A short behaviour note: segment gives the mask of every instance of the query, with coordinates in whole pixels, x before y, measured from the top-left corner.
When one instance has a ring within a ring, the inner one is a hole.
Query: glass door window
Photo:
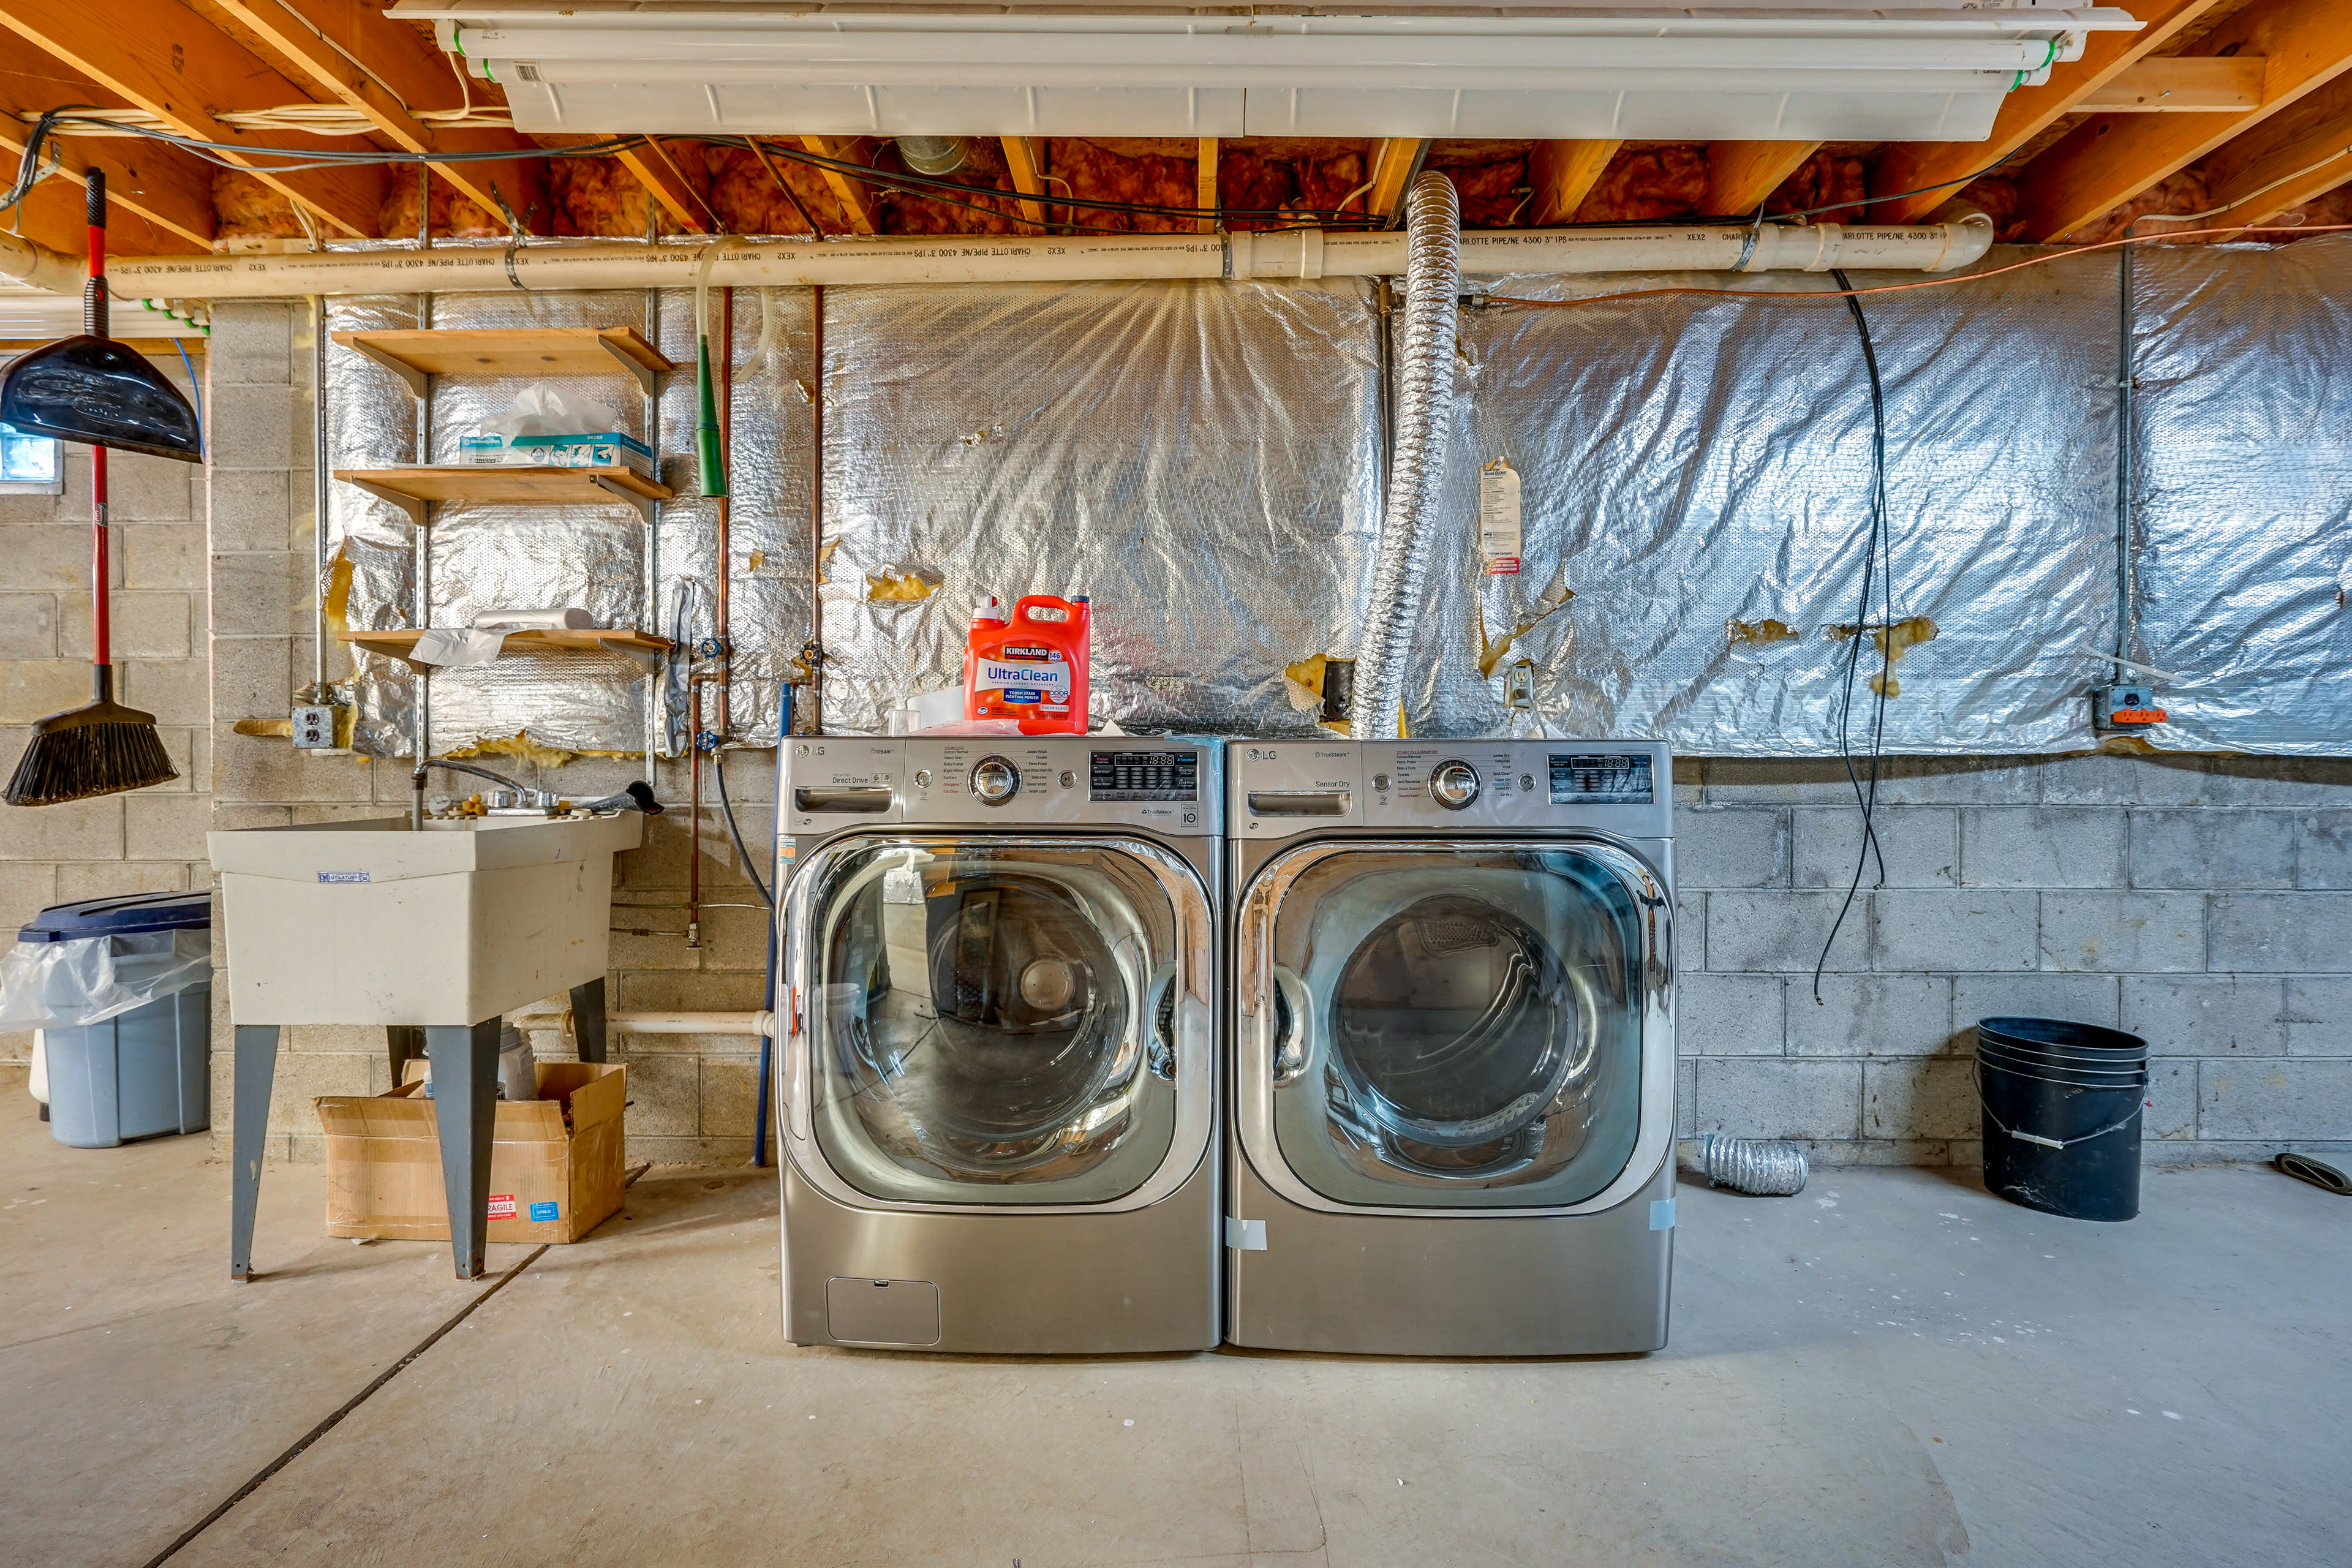
[[[1310,861],[1281,885],[1270,913],[1246,924],[1266,977],[1255,987],[1270,1043],[1274,1137],[1281,1158],[1313,1191],[1337,1203],[1381,1206],[1546,1207],[1573,1205],[1599,1194],[1626,1168],[1638,1137],[1643,1052],[1644,889],[1607,860],[1618,851],[1437,846],[1308,850]]]
[[[1207,1049],[1206,958],[1181,950],[1206,927],[1204,903],[1188,921],[1171,897],[1168,870],[1116,847],[948,839],[865,843],[834,856],[809,902],[811,1125],[825,1163],[858,1191],[885,1201],[1020,1205],[1106,1203],[1140,1187],[1169,1157],[1177,1122],[1179,1049]]]

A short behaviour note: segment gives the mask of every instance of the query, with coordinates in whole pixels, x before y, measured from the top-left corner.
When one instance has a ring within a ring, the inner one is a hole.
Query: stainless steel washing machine
[[[786,1035],[776,1054],[782,1119],[783,1321],[791,1342],[959,1352],[1087,1353],[1207,1349],[1219,1342],[1221,1177],[1218,1160],[1223,742],[1189,738],[1016,737],[792,738],[781,750],[779,858],[792,862],[776,1007]]]
[[[1226,1336],[1239,1345],[1340,1352],[1464,1355],[1639,1352],[1666,1342],[1674,1199],[1675,1044],[1670,753],[1663,743],[1631,742],[1228,742],[1234,910]]]

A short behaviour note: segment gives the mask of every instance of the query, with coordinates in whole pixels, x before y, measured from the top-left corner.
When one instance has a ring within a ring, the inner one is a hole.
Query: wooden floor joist
[[[71,0],[0,0],[0,26],[71,68],[115,99],[155,116],[180,134],[224,143],[362,150],[368,144],[355,138],[321,139],[278,132],[247,134],[215,118],[219,111],[281,107],[316,100],[177,0],[122,0],[103,8]],[[326,227],[341,235],[373,237],[388,179],[380,165],[278,173],[238,152],[220,154],[319,216]]]
[[[1370,189],[1366,195],[1366,212],[1385,219],[1397,212],[1402,204],[1407,184],[1421,164],[1430,144],[1427,139],[1392,138],[1381,141],[1374,157]]]
[[[1544,140],[1536,142],[1529,158],[1528,174],[1532,195],[1526,211],[1526,223],[1537,226],[1570,222],[1623,143],[1614,140]]]
[[[1204,215],[1195,219],[1195,231],[1205,233],[1214,232],[1218,226],[1215,211],[1218,206],[1218,179],[1219,141],[1215,138],[1200,138],[1197,143],[1195,205]]]
[[[91,167],[104,171],[110,204],[134,214],[197,250],[210,249],[216,229],[209,168],[187,154],[159,142],[66,136],[55,139],[62,172],[78,182]],[[0,92],[0,151],[14,166],[24,155],[31,129],[22,116],[37,111]]]
[[[621,150],[615,155],[646,187],[683,233],[704,234],[717,232],[719,226],[702,190],[688,179],[678,162],[682,156],[700,154],[700,143],[686,142],[673,148],[660,139],[648,139],[633,147]]]
[[[415,119],[411,110],[459,108],[461,89],[449,63],[414,28],[358,0],[213,0],[222,10],[289,60],[307,80],[367,117],[380,133],[403,150],[413,153],[499,152],[537,147],[514,131],[431,126]],[[535,205],[544,210],[544,182],[540,159],[435,163],[434,172],[493,216],[500,215],[500,197],[519,219]],[[481,96],[495,107],[497,90],[485,84]]]
[[[1893,142],[1877,157],[1871,173],[1870,192],[1895,197],[1867,208],[1869,222],[1887,224],[1915,223],[1956,195],[1968,175],[1997,166],[2067,115],[2088,95],[2102,89],[2222,0],[2112,0],[2144,22],[2140,31],[2088,33],[2081,58],[2052,66],[2045,84],[2015,89],[2004,99],[1990,135],[1981,142]]]
[[[1032,138],[1007,135],[1000,140],[1014,190],[1026,197],[1042,197],[1047,193],[1040,172],[1038,153]],[[1025,222],[1043,227],[1046,223],[1045,204],[1041,200],[1025,199],[1016,202],[1016,207]]]
[[[1818,142],[1718,142],[1709,144],[1709,188],[1702,211],[1713,216],[1745,216],[1753,212],[1822,144]]]
[[[2090,223],[2329,84],[2352,67],[2352,6],[2342,0],[2255,0],[2184,51],[2192,55],[2255,54],[2266,58],[2262,107],[2241,114],[2105,114],[2092,117],[2037,157],[2021,178],[2021,211],[2031,240],[2055,240]]]
[[[2265,223],[2352,180],[2352,72],[2348,72],[2218,150],[2200,164],[2209,186],[2209,206],[2227,208],[2196,226]]]
[[[854,234],[871,236],[879,233],[878,219],[870,187],[834,169],[821,169],[821,173],[841,205]],[[856,156],[855,138],[803,135],[799,139],[805,151],[841,162],[857,163],[865,161]]]

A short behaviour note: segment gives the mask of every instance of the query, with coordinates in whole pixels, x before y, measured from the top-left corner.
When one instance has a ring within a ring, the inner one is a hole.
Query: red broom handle
[[[93,661],[101,682],[110,686],[110,637],[108,519],[108,450],[103,445],[92,447],[93,540],[93,610],[92,631]],[[108,337],[108,302],[105,279],[106,207],[103,172],[94,168],[89,172],[86,187],[89,280],[86,283],[85,329],[91,336]]]

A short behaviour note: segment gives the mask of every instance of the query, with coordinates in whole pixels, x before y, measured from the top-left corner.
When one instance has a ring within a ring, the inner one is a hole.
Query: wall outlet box
[[[330,706],[295,706],[291,710],[291,735],[295,749],[310,750],[333,749],[336,743],[335,735],[334,709]]]
[[[2137,685],[2099,688],[2093,692],[2095,729],[2105,731],[2128,731],[2144,730],[2167,721],[2167,711],[2158,704],[2153,688]]]

